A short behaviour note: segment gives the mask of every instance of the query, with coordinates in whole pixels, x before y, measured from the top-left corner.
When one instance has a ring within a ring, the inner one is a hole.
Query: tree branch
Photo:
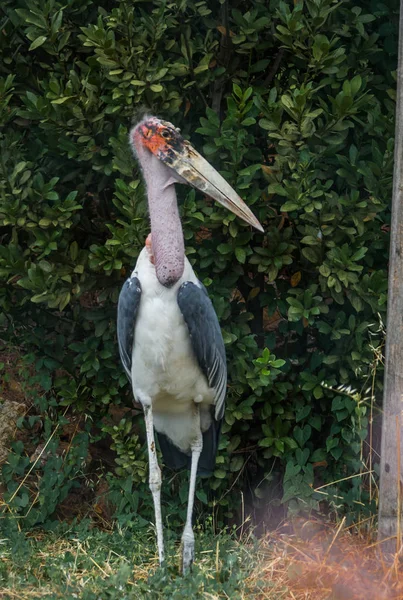
[[[225,29],[225,34],[222,34],[218,59],[219,64],[227,68],[229,64],[232,53],[232,43],[230,35],[229,22],[229,13],[228,0],[225,1],[221,9],[221,20]],[[219,116],[220,114],[222,97],[225,84],[225,79],[223,75],[215,80],[213,88],[212,99],[212,108]]]
[[[273,61],[267,76],[266,77],[264,81],[264,85],[265,87],[269,87],[278,70],[285,53],[285,49],[281,48],[280,48],[276,56]]]
[[[206,108],[208,105],[207,101],[199,86],[195,76],[192,59],[189,44],[189,42],[185,31],[184,35],[184,39],[186,48],[186,52],[188,56],[188,59],[191,76],[195,84],[198,93]]]

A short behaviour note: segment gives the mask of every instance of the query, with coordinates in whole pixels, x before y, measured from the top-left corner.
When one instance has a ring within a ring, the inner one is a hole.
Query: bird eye
[[[171,136],[170,135],[169,131],[165,130],[164,129],[161,135],[166,139],[167,139]]]

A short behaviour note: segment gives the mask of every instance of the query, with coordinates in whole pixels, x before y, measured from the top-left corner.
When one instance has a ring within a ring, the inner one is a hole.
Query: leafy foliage
[[[253,489],[255,507],[264,506],[277,472],[284,473],[283,496],[277,499],[292,510],[318,507],[323,494],[314,493],[314,485],[345,479],[363,467],[361,450],[368,424],[366,395],[338,392],[337,385],[352,385],[363,391],[373,377],[373,395],[380,389],[377,350],[383,337],[377,314],[384,314],[386,304],[389,203],[392,181],[395,47],[390,41],[396,34],[398,3],[356,2],[354,6],[333,0],[312,0],[232,3],[140,1],[98,2],[5,0],[2,5],[0,104],[0,280],[2,336],[32,352],[42,391],[29,411],[43,422],[42,435],[46,441],[63,415],[84,414],[90,424],[83,438],[72,438],[74,448],[91,447],[98,435],[111,434],[118,456],[117,474],[127,481],[128,474],[144,492],[145,453],[128,433],[142,422],[141,415],[108,429],[102,420],[111,406],[131,404],[131,393],[119,361],[115,336],[117,295],[143,245],[148,231],[144,185],[128,147],[128,130],[133,116],[145,110],[174,121],[247,201],[265,227],[265,236],[254,232],[230,214],[187,188],[180,190],[181,212],[188,256],[209,291],[222,326],[229,364],[229,390],[222,438],[214,476],[197,491],[201,509],[208,503],[230,518],[239,507],[239,496],[228,489]],[[29,525],[47,519],[67,491],[64,484],[72,475],[64,461],[35,465],[39,475],[54,491],[46,513],[35,514],[25,486],[14,492],[31,465],[21,444],[16,445],[3,472],[13,510],[23,516],[31,503]],[[174,477],[164,491],[172,520],[184,518],[185,477]],[[368,500],[368,491],[345,480],[333,492],[350,506]],[[72,461],[78,481],[81,453]],[[130,493],[120,482],[113,493]]]

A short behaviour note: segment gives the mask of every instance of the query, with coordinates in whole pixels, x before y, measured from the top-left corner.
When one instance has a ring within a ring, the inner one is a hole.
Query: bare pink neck
[[[142,147],[141,143],[135,143],[137,155],[142,168],[147,188],[149,209],[151,222],[152,246],[157,278],[162,285],[170,287],[179,280],[183,274],[185,253],[182,226],[180,220],[174,182],[171,170],[147,150]]]

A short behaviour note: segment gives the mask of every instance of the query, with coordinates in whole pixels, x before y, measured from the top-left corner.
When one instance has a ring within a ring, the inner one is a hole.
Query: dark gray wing
[[[140,282],[137,277],[132,277],[125,282],[119,295],[117,317],[117,333],[120,357],[124,368],[130,382],[131,380],[132,351],[134,339],[134,330],[142,292]]]
[[[197,474],[203,476],[209,476],[214,472],[216,459],[216,454],[218,450],[220,432],[222,420],[218,420],[212,419],[210,427],[202,433],[203,439],[203,445],[201,454],[199,460]],[[191,470],[191,455],[184,453],[172,443],[172,441],[163,434],[155,432],[156,434],[163,457],[165,466],[174,470],[180,470],[186,468]]]
[[[188,328],[194,353],[201,369],[207,379],[209,385],[215,392],[215,420],[220,420],[224,413],[224,402],[226,393],[227,375],[226,358],[224,344],[218,320],[211,301],[204,286],[199,287],[191,282],[184,282],[179,289],[177,298],[178,304]]]

